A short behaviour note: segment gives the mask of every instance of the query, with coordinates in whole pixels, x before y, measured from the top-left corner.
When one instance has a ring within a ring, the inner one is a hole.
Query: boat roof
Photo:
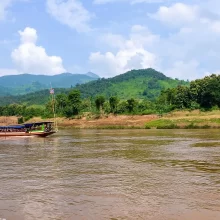
[[[21,129],[26,127],[23,125],[8,125],[6,126],[0,126],[0,129]]]
[[[41,122],[36,122],[26,123],[22,124],[26,127],[32,127],[33,125],[40,126],[38,125],[48,124],[52,124],[55,122],[47,121],[43,121]]]

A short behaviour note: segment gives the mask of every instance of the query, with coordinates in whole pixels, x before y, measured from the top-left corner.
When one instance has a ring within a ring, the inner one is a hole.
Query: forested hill
[[[98,95],[104,95],[107,99],[111,96],[116,96],[121,99],[127,99],[131,98],[138,99],[145,99],[152,100],[156,98],[160,95],[161,90],[169,88],[173,88],[179,85],[189,85],[189,82],[184,81],[176,79],[172,79],[157,71],[153,69],[143,69],[139,70],[132,70],[126,73],[107,79],[103,78],[83,84],[79,85],[73,88],[80,90],[82,98],[90,97],[94,97]],[[37,104],[44,104],[48,101],[49,97],[49,89],[19,96],[0,97],[0,105],[4,105],[14,103],[24,103],[28,105]],[[55,94],[64,93],[68,93],[70,89],[55,89]]]
[[[3,87],[5,86],[0,86],[0,96],[6,96],[12,94],[9,88]]]
[[[132,98],[139,99],[145,99],[152,100],[159,96],[161,90],[169,88],[173,88],[179,85],[188,85],[190,83],[182,80],[174,79],[167,77],[164,74],[150,68],[148,69],[132,70],[120,75],[108,79],[104,79],[104,78],[84,84],[78,85],[75,88],[79,89],[83,97],[95,96],[98,94],[107,97],[113,96],[117,96],[122,99]]]
[[[14,75],[4,76],[0,77],[0,96],[2,96],[8,94],[13,95],[24,94],[50,88],[51,86],[57,88],[68,88],[73,87],[77,84],[80,84],[95,80],[99,78],[100,77],[95,74],[90,72],[86,74],[78,74],[64,73],[56,75],[51,76],[45,75],[38,75],[26,74]]]
[[[44,89],[46,90],[36,91],[38,92],[29,93],[24,95],[10,96],[0,96],[0,106],[3,106],[11,104],[24,104],[28,106],[33,105],[44,105],[51,99],[50,90],[48,89]],[[61,88],[56,88],[55,91],[56,94],[64,93],[68,93],[69,90],[70,92],[70,87],[69,89]]]

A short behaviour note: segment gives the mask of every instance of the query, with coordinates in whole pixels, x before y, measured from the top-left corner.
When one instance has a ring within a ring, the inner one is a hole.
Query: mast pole
[[[50,93],[52,96],[52,105],[54,120],[54,126],[56,133],[58,130],[57,122],[56,118],[56,114],[55,109],[56,111],[55,106],[55,95],[54,90],[51,85]]]

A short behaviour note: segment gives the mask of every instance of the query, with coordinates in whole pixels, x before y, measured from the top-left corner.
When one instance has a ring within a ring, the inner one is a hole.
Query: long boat
[[[54,90],[52,87],[50,90],[50,94],[52,98],[51,100],[53,105],[52,104],[54,117],[54,122],[50,121],[45,121],[29,123],[20,124],[16,125],[0,126],[0,137],[13,136],[34,136],[45,137],[52,134],[56,133],[58,131],[56,118],[55,109],[55,97]]]
[[[40,122],[28,123],[16,125],[0,126],[0,137],[13,136],[34,136],[45,137],[49,135],[53,134],[57,132],[57,130],[54,126],[54,122],[46,121],[42,122]]]

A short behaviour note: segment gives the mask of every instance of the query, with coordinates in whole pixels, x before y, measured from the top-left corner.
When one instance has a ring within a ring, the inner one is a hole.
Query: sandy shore
[[[139,128],[143,128],[145,127],[145,123],[154,120],[158,118],[158,116],[154,115],[142,115],[144,116],[135,115],[129,116],[123,115],[113,116],[115,115],[110,115],[108,116],[104,116],[100,118],[96,119],[88,119],[85,117],[78,119],[57,118],[57,122],[59,127],[63,127],[84,128],[107,128],[116,127]],[[8,124],[17,124],[17,118],[15,117],[0,117],[0,126]],[[44,121],[44,119],[39,118],[35,117],[27,122],[31,122]],[[53,121],[53,119],[46,119],[49,120]]]
[[[121,115],[116,116],[112,115],[110,115],[106,117],[106,116],[96,119],[88,119],[84,118],[80,119],[72,119],[70,120],[61,118],[58,120],[58,124],[62,127],[63,126],[69,126],[79,128],[107,128],[116,127],[137,128],[144,128],[146,123],[150,121],[154,120],[158,118],[158,116],[154,115],[142,115],[144,116],[135,115],[131,116]]]

